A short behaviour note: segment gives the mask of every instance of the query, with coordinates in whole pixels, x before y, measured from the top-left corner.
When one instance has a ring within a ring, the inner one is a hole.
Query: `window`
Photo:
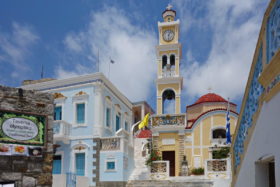
[[[61,174],[61,155],[55,155],[53,158],[53,172],[52,170],[53,174]]]
[[[162,69],[164,69],[166,67],[167,63],[167,56],[165,54],[162,58]]]
[[[128,127],[128,123],[129,122],[125,121],[125,130],[128,131],[129,130]]]
[[[84,124],[85,122],[85,103],[78,103],[80,104],[76,104],[76,120],[77,124]]]
[[[62,120],[62,106],[57,106],[55,107],[54,116],[54,120]]]
[[[109,127],[110,127],[111,117],[111,109],[110,108],[106,108],[106,126]]]
[[[85,153],[77,153],[75,154],[75,158],[76,164],[75,162],[76,170],[76,175],[80,176],[84,176],[85,174]]]
[[[221,139],[219,138],[225,139],[226,137],[226,130],[224,129],[215,129],[214,131],[213,129],[213,134],[212,135],[213,139]]]
[[[115,161],[107,161],[106,164],[106,170],[115,170]]]
[[[116,130],[117,132],[120,128],[120,115],[116,115]]]

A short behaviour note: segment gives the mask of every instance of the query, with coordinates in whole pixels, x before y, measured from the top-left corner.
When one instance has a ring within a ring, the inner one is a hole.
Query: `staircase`
[[[135,138],[134,141],[134,159],[135,167],[132,173],[129,178],[129,181],[134,180],[149,180],[150,178],[150,171],[148,167],[146,166],[145,161],[146,163],[146,158],[142,156],[142,149],[143,145],[147,143],[147,139],[139,138]]]

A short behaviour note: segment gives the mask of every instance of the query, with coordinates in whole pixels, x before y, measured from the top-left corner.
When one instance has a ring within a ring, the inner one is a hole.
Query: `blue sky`
[[[40,79],[42,64],[44,68],[44,77],[63,78],[96,72],[96,58],[99,50],[100,70],[132,101],[147,100],[155,109],[156,90],[155,92],[156,64],[155,47],[158,43],[157,22],[162,20],[161,14],[169,2],[177,12],[177,17],[181,22],[180,42],[183,46],[181,65],[181,74],[184,78],[184,89],[182,93],[182,111],[185,111],[185,106],[193,103],[200,96],[208,92],[209,87],[214,92],[226,98],[230,97],[235,103],[240,104],[241,102],[262,20],[263,15],[269,0],[213,0],[209,1],[201,0],[176,0],[172,1],[160,0],[144,0],[140,1],[132,0],[123,1],[117,0],[93,0],[41,1],[31,0],[27,1],[3,0],[0,7],[0,69],[1,73],[0,83],[9,86],[19,86],[22,80],[29,79]],[[110,57],[117,63],[110,66],[110,76],[108,72]]]

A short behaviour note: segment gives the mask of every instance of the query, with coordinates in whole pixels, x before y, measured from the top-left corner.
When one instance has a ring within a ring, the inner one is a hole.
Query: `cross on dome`
[[[173,6],[171,4],[168,4],[167,8],[166,6],[166,10],[171,10]]]

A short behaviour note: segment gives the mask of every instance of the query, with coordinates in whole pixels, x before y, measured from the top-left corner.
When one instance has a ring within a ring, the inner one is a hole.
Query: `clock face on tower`
[[[174,32],[171,30],[168,30],[164,31],[163,35],[163,39],[166,41],[170,41],[173,40],[174,36]]]

